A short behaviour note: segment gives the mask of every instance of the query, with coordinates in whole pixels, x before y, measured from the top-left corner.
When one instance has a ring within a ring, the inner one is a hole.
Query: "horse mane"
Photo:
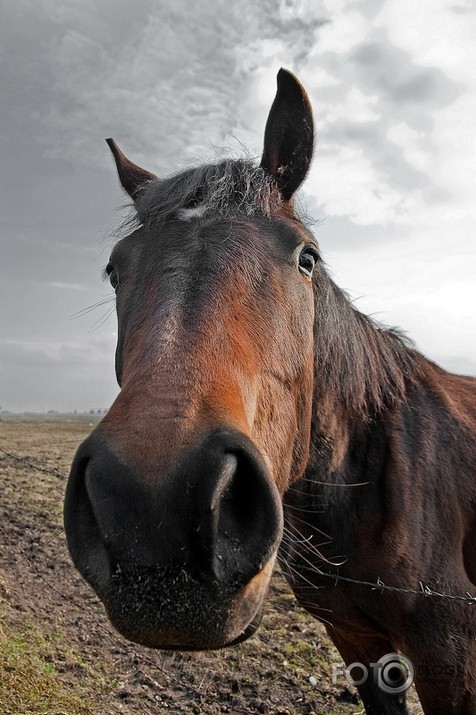
[[[282,203],[282,198],[274,178],[261,167],[246,159],[227,159],[214,164],[207,164],[179,172],[167,178],[149,183],[136,201],[135,206],[140,222],[148,227],[152,227],[177,216],[178,212],[184,209],[192,209],[200,206],[202,210],[201,215],[219,215],[224,218],[228,218],[240,212],[249,216],[259,213],[270,218]]]
[[[367,421],[383,409],[403,399],[409,386],[417,382],[427,361],[414,347],[412,341],[396,329],[383,326],[373,319],[361,313],[353,306],[349,296],[334,283],[321,262],[315,276],[315,364],[316,386],[319,396],[330,395],[343,406],[349,416]]]

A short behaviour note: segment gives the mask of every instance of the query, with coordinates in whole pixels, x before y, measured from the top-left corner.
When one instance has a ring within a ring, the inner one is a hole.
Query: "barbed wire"
[[[472,605],[476,605],[476,596],[472,596],[468,591],[465,595],[458,595],[442,593],[434,590],[419,581],[420,589],[414,589],[391,586],[384,583],[380,577],[375,582],[363,580],[355,579],[338,574],[334,574],[321,571],[304,566],[303,570],[315,572],[320,576],[334,580],[336,586],[339,581],[351,583],[367,587],[373,590],[423,596],[423,597],[457,601],[463,602]],[[63,480],[67,479],[65,475],[57,469],[52,469],[40,466],[32,462],[27,458],[0,448],[0,452],[9,458],[21,464],[30,469],[36,470]]]
[[[474,605],[476,604],[476,597],[471,595],[468,591],[466,595],[455,595],[442,593],[431,589],[419,580],[420,589],[409,589],[387,585],[379,577],[376,582],[355,579],[348,577],[341,576],[340,574],[333,574],[319,571],[319,575],[332,579],[336,582],[341,581],[352,583],[369,587],[373,590],[395,592],[422,596],[426,597],[460,601]]]
[[[40,472],[54,476],[59,479],[64,480],[67,478],[63,473],[56,469],[52,469],[40,466],[32,462],[26,457],[18,455],[14,453],[8,451],[0,447],[0,452],[9,458],[19,463],[23,464],[30,469],[36,470]]]

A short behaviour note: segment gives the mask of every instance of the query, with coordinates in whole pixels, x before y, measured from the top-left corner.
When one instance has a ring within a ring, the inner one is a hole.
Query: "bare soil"
[[[89,419],[53,421],[2,419],[0,423],[0,448],[25,458],[25,463],[0,452],[0,709],[2,715],[100,715],[164,713],[191,714],[232,714],[271,713],[275,715],[330,715],[363,712],[354,689],[344,681],[332,684],[332,664],[341,662],[322,625],[305,613],[297,604],[281,574],[275,573],[262,626],[253,638],[234,648],[195,654],[154,651],[125,641],[110,627],[101,604],[70,563],[62,526],[62,504],[65,482],[60,475],[66,475],[76,447],[92,428]],[[43,472],[32,468],[33,464],[51,471]]]

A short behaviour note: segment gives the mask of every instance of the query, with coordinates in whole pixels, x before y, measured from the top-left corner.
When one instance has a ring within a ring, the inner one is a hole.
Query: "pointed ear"
[[[313,147],[313,123],[312,112],[309,99],[303,87],[294,75],[281,68],[277,76],[277,92],[266,124],[263,155],[261,162],[261,166],[272,174],[278,184],[284,200],[289,201],[306,177],[312,159]]]
[[[112,138],[108,138],[106,141],[114,157],[120,181],[122,186],[132,199],[135,200],[140,192],[145,186],[149,182],[157,180],[157,176],[141,168],[130,161],[126,157]]]

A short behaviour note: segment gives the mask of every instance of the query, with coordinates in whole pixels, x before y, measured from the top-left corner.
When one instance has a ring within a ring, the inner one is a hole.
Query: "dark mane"
[[[282,203],[282,198],[275,181],[269,173],[249,160],[241,159],[236,160],[228,159],[215,164],[209,164],[185,170],[165,179],[149,183],[136,202],[139,221],[148,226],[153,226],[176,216],[180,210],[202,206],[206,214],[218,214],[224,218],[232,216],[239,212],[249,215],[257,213],[270,217]]]
[[[322,264],[315,276],[315,305],[316,365],[317,387],[320,396],[331,395],[342,405],[351,417],[358,417],[365,420],[405,396],[408,385],[416,382],[426,362],[425,358],[413,348],[412,342],[395,329],[384,327],[354,308],[348,295],[335,285]]]

